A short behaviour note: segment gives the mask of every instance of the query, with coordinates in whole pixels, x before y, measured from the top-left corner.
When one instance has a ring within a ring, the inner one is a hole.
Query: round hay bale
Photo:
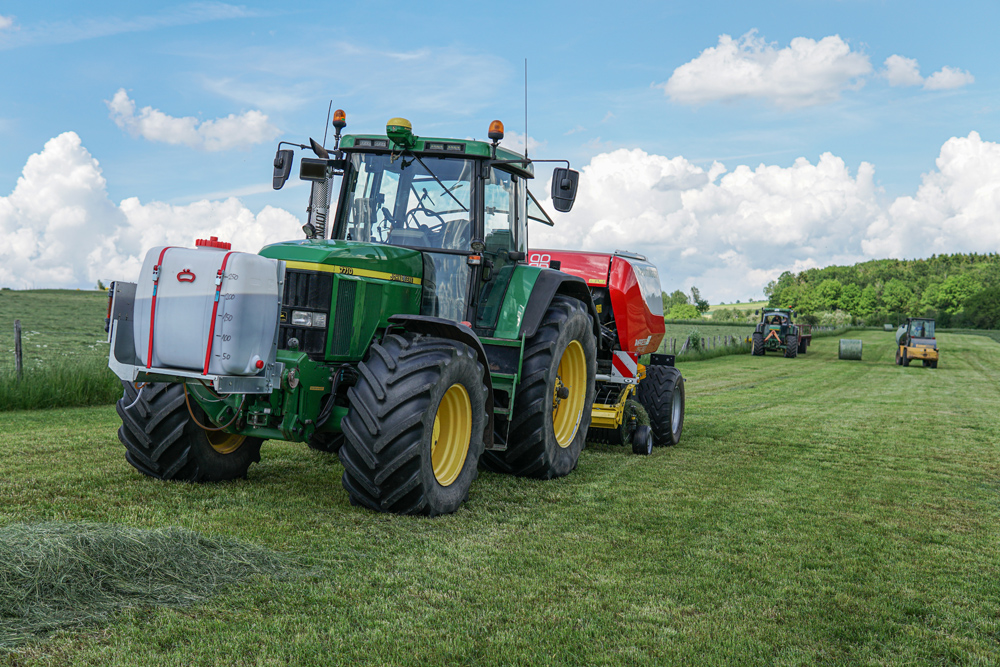
[[[839,359],[854,360],[862,360],[862,341],[857,339],[841,339],[839,345]]]

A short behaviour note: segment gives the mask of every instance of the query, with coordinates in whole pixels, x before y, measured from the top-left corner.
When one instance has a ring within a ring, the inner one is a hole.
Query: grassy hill
[[[146,528],[174,525],[209,535],[235,538],[304,560],[314,572],[285,580],[254,578],[205,603],[177,610],[128,609],[104,624],[83,627],[22,648],[7,664],[86,665],[334,664],[588,664],[997,664],[1000,660],[1000,501],[999,346],[987,337],[942,334],[940,369],[894,366],[892,333],[852,332],[865,341],[863,362],[838,361],[836,338],[820,339],[800,358],[738,356],[680,365],[687,378],[687,416],[682,444],[641,458],[615,446],[589,445],[571,476],[546,482],[482,473],[463,509],[448,517],[420,519],[380,515],[349,506],[337,459],[296,445],[267,442],[248,480],[216,485],[169,484],[143,478],[124,461],[112,407],[5,413],[0,420],[0,525],[57,520],[99,522]]]

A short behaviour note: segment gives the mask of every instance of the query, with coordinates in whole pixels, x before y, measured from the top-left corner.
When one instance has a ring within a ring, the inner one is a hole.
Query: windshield
[[[406,154],[393,158],[386,154],[355,153],[350,156],[353,168],[344,203],[346,207],[346,222],[340,230],[337,238],[422,248],[468,251],[471,237],[470,213],[472,184],[474,169],[473,161],[464,159],[425,157],[420,160]]]
[[[935,322],[930,320],[912,320],[910,327],[910,336],[916,338],[935,338]]]

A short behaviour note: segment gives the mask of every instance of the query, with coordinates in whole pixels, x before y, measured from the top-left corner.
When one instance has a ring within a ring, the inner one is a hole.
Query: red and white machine
[[[591,426],[598,438],[609,442],[624,443],[634,436],[635,424],[630,425],[628,401],[635,396],[637,386],[646,376],[646,367],[639,363],[640,355],[656,353],[665,334],[661,285],[656,267],[642,255],[621,251],[606,253],[545,249],[533,249],[528,252],[528,263],[534,266],[556,269],[583,278],[589,287],[600,321],[603,340],[599,347],[611,353],[598,354],[597,394],[592,415]],[[654,355],[653,363],[673,364],[670,355]],[[681,415],[683,410],[683,386],[679,392]]]

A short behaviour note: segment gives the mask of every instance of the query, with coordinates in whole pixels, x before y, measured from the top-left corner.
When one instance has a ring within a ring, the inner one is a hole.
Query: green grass
[[[765,300],[761,301],[749,302],[733,304],[720,304],[712,305],[707,312],[710,318],[713,311],[723,309],[734,309],[743,311],[760,309],[766,307],[768,301]]]
[[[1000,421],[1000,348],[986,337],[942,334],[939,369],[894,366],[892,343],[883,332],[850,332],[865,342],[863,362],[837,361],[837,337],[821,338],[798,359],[741,355],[684,365],[688,406],[682,444],[641,458],[622,447],[589,445],[571,476],[546,482],[482,473],[461,511],[435,520],[379,515],[350,506],[339,481],[342,469],[336,459],[295,444],[267,443],[246,481],[212,485],[162,483],[141,477],[125,463],[113,407],[6,413],[0,419],[0,526],[55,521],[94,522],[150,529],[175,526],[209,536],[256,544],[307,563],[315,573],[279,582],[249,577],[244,585],[185,609],[126,609],[97,627],[59,633],[7,657],[9,665],[455,665],[997,664],[1000,660]]]
[[[71,358],[86,357],[90,358],[107,357],[108,352],[104,322],[107,306],[107,292],[68,290],[0,290],[0,370],[14,367],[14,320],[20,319],[22,327],[22,345],[24,365],[26,371]]]
[[[107,292],[62,290],[0,290],[0,411],[22,409],[96,405],[112,403],[121,395],[120,385],[107,366],[108,346],[103,328],[107,301]],[[23,374],[21,382],[16,381],[14,351],[14,322],[18,318],[22,323]]]

